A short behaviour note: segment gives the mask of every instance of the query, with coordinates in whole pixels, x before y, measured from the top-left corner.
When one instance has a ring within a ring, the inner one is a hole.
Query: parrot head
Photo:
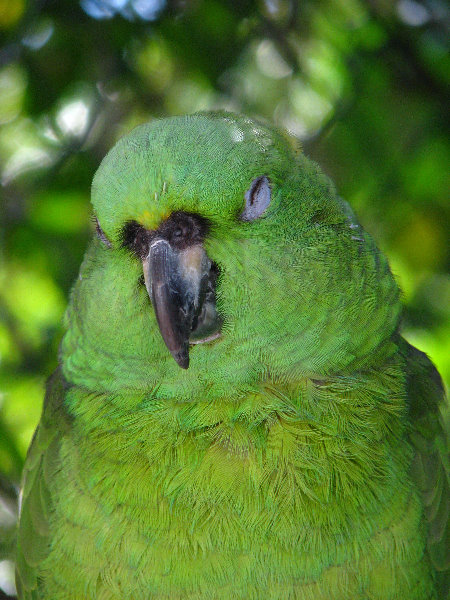
[[[141,126],[122,138],[103,160],[93,180],[92,197],[97,234],[85,258],[67,315],[68,331],[62,343],[63,368],[69,381],[112,389],[117,385],[143,389],[159,385],[174,394],[214,388],[221,394],[232,386],[242,389],[266,378],[288,380],[299,375],[319,377],[345,368],[365,368],[378,353],[388,353],[399,316],[398,291],[386,261],[345,202],[339,198],[330,180],[296,148],[288,136],[270,125],[233,113],[213,112],[156,120]]]

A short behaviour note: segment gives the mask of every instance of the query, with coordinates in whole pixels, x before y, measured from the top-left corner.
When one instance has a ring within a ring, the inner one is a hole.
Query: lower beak
[[[156,317],[161,334],[166,345],[175,360],[180,367],[187,369],[189,365],[189,337],[203,301],[211,267],[211,262],[201,245],[195,245],[183,250],[174,249],[165,239],[157,239],[151,244],[148,256],[143,261],[143,266],[145,283],[154,308]]]

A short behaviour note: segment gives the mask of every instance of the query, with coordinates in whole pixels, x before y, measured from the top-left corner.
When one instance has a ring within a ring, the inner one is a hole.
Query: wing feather
[[[49,553],[50,547],[50,534],[49,519],[52,508],[51,494],[49,488],[54,471],[58,466],[61,435],[68,424],[62,408],[65,391],[65,382],[59,368],[47,382],[46,394],[41,420],[35,433],[27,455],[23,476],[21,498],[21,505],[16,554],[16,582],[20,600],[33,600],[39,598],[39,566]]]
[[[450,540],[449,521],[450,499],[449,468],[449,436],[445,423],[449,408],[440,376],[433,364],[425,354],[403,341],[402,352],[407,362],[408,380],[408,399],[412,428],[410,438],[415,450],[415,455],[411,470],[413,478],[422,494],[425,517],[428,525],[427,534],[427,549],[432,564],[437,572],[437,582],[441,598],[446,599],[449,595],[450,567]]]

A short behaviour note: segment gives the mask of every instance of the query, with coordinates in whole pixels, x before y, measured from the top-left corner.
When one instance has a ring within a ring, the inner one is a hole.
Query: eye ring
[[[271,186],[269,178],[265,174],[254,179],[244,196],[246,203],[244,209],[239,217],[241,221],[252,221],[258,218],[263,214],[270,204],[271,200]]]

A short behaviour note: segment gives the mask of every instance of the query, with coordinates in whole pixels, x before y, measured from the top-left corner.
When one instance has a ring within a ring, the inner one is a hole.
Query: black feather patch
[[[135,254],[142,260],[148,255],[149,247],[155,235],[155,232],[146,229],[135,221],[134,220],[126,223],[123,228],[121,233],[122,243],[122,247],[130,249]]]
[[[148,255],[149,249],[152,242],[155,238],[167,240],[174,249],[182,250],[189,247],[203,242],[210,228],[209,221],[205,218],[193,213],[189,213],[184,211],[175,211],[155,230],[148,230],[135,221],[130,221],[125,224],[121,232],[122,242],[122,246],[129,249],[142,260]]]
[[[168,219],[161,224],[156,232],[159,237],[168,241],[172,247],[181,250],[186,248],[203,242],[210,228],[208,220],[196,214],[182,211],[177,211],[172,213]]]

